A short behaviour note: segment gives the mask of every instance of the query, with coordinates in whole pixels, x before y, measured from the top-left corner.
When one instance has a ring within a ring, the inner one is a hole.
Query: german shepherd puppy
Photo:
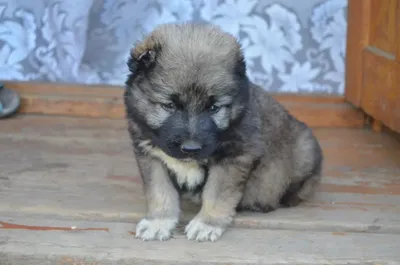
[[[136,225],[136,236],[144,240],[166,240],[170,238],[180,216],[180,198],[185,194],[201,202],[201,209],[185,228],[187,239],[201,241],[217,241],[231,223],[237,211],[246,210],[266,213],[282,206],[294,206],[311,195],[321,176],[323,156],[320,146],[310,129],[287,112],[284,107],[267,94],[265,90],[251,83],[246,75],[246,65],[241,47],[235,38],[214,25],[185,23],[161,25],[133,47],[128,62],[130,73],[127,78],[124,99],[130,136],[133,142],[133,149],[144,184],[144,191],[147,202],[147,215]]]

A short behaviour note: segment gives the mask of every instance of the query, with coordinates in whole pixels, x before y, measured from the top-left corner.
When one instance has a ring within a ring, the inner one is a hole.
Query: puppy
[[[281,206],[294,206],[310,196],[321,177],[323,155],[319,144],[309,128],[291,115],[263,89],[251,83],[246,75],[246,65],[241,47],[235,38],[214,25],[185,23],[181,24],[165,24],[158,27],[132,49],[128,64],[130,72],[127,79],[124,100],[128,125],[134,152],[144,185],[144,192],[147,202],[147,215],[137,224],[136,235],[143,240],[168,240],[171,236],[180,216],[180,198],[184,195],[201,202],[201,209],[185,228],[187,239],[201,241],[217,241],[230,225],[237,211],[243,210],[267,213]]]

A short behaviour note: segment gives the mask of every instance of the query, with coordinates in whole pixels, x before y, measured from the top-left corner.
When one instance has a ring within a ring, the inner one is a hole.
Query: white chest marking
[[[175,173],[177,182],[181,188],[185,183],[189,189],[194,188],[203,182],[205,175],[204,169],[195,161],[182,161],[171,157],[166,154],[160,149],[156,147],[151,147],[148,141],[144,141],[140,146],[146,150],[149,155],[156,157],[164,162],[167,167],[173,172]]]

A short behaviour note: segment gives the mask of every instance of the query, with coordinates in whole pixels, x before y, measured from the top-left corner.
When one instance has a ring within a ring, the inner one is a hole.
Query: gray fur
[[[283,206],[294,206],[311,196],[321,177],[323,155],[320,146],[309,128],[289,114],[284,108],[261,88],[251,83],[245,73],[245,64],[240,46],[235,38],[213,25],[187,24],[167,24],[160,26],[132,49],[129,64],[131,73],[126,82],[125,101],[130,134],[143,180],[148,208],[147,214],[137,226],[137,237],[146,240],[165,240],[170,238],[172,230],[179,218],[179,195],[201,197],[201,210],[185,229],[188,239],[203,241],[215,241],[224,233],[238,210],[245,210],[267,212]],[[179,144],[185,140],[198,141],[203,148],[194,154],[182,153]]]

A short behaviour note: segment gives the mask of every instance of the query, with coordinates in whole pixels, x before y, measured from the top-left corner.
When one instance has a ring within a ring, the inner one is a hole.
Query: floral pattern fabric
[[[43,81],[89,84],[123,85],[127,74],[126,60],[130,49],[134,43],[160,23],[195,21],[215,24],[238,38],[243,48],[247,62],[249,78],[254,82],[273,92],[315,93],[344,94],[344,67],[347,21],[347,0],[309,0],[305,1],[291,0],[37,0],[33,1],[19,0],[0,0],[0,80]]]

